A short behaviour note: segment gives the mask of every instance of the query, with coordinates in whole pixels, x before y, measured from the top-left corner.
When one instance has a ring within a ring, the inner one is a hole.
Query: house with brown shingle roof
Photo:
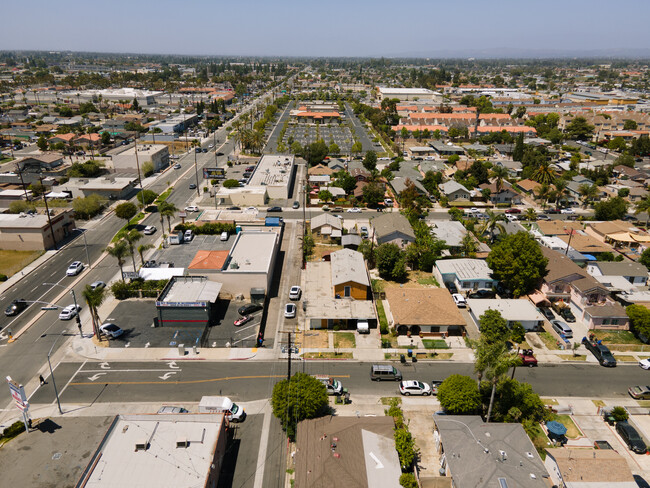
[[[548,260],[547,269],[548,273],[543,280],[540,290],[549,302],[561,301],[570,305],[574,315],[581,318],[589,329],[600,329],[627,330],[629,326],[629,320],[624,308],[618,303],[612,300],[608,289],[585,270],[573,262],[569,257],[564,254],[541,245],[540,250]]]
[[[625,458],[612,449],[586,449],[554,448],[545,450],[547,455],[544,462],[551,479],[556,486],[567,488],[590,488],[596,486],[607,486],[607,488],[635,488],[637,484]]]
[[[465,332],[466,322],[454,302],[450,292],[445,288],[388,288],[385,293],[389,306],[389,313],[392,317],[393,324],[398,333],[403,334],[407,333],[439,336],[443,334],[447,335],[464,336]]]

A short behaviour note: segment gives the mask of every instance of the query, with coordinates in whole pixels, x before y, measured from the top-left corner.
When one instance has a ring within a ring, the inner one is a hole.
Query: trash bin
[[[412,362],[415,363],[417,362],[417,358],[416,356],[412,356]]]
[[[178,347],[178,352],[179,356],[185,356],[185,349],[184,344],[179,344]]]
[[[412,357],[413,356],[413,352],[412,349],[408,349],[407,351],[408,357]]]
[[[400,362],[402,363],[406,363],[405,355],[404,354],[400,354]]]

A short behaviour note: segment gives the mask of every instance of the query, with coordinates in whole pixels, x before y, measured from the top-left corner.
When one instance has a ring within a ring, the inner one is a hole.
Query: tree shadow
[[[36,429],[43,433],[54,434],[56,430],[62,429],[60,425],[52,421],[52,420],[48,418],[43,420],[36,425]]]

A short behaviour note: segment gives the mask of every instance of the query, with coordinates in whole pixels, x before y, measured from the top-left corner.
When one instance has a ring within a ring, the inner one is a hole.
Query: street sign
[[[136,272],[129,271],[127,272],[123,272],[123,278],[126,279],[130,279],[132,280],[137,279],[139,278],[139,274]]]
[[[27,403],[27,399],[24,391],[24,387],[11,379],[11,377],[7,376],[7,380],[10,390],[11,395],[15,402],[17,407],[22,410],[26,410],[28,408]]]

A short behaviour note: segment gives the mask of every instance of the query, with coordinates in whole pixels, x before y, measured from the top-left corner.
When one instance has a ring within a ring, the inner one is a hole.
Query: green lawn
[[[544,460],[546,455],[545,449],[550,447],[550,442],[548,438],[539,424],[536,423],[530,427],[526,429],[527,433],[529,436],[542,460]]]
[[[440,286],[435,277],[431,276],[429,276],[429,277],[417,279],[417,283],[421,285],[432,285],[438,287]]]
[[[448,349],[449,347],[446,342],[445,340],[439,339],[422,339],[423,346],[427,349]]]
[[[351,332],[334,332],[334,348],[354,348],[356,344],[355,338],[355,334]]]
[[[642,345],[643,343],[630,331],[613,331],[599,330],[595,330],[591,332],[593,332],[597,338],[601,340],[607,344],[627,344]]]
[[[155,201],[154,204],[159,204],[165,201],[169,196],[173,190],[173,187],[170,187],[161,194],[158,197]]]
[[[376,304],[379,319],[380,331],[382,333],[387,333],[388,331],[388,324],[385,312],[382,301],[377,299]]]
[[[544,331],[545,332],[540,332],[538,335],[539,337],[548,349],[553,350],[558,350],[559,348],[557,344],[557,340],[553,335],[548,332]]]

